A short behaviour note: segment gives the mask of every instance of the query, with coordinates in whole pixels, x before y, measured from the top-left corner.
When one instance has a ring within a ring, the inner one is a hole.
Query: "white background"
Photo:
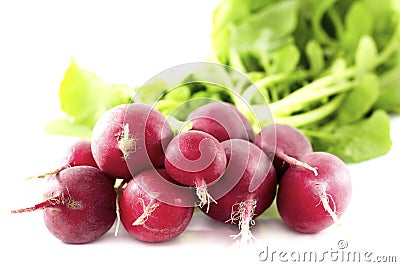
[[[264,217],[257,220],[253,233],[257,238],[257,243],[246,249],[236,247],[229,235],[237,233],[237,228],[214,222],[202,214],[197,213],[186,231],[175,240],[160,244],[147,244],[134,240],[121,227],[118,238],[113,236],[113,230],[95,243],[84,245],[65,245],[49,234],[42,221],[41,212],[10,216],[11,209],[30,205],[41,200],[42,182],[23,180],[28,176],[42,172],[54,166],[73,138],[48,135],[43,132],[44,123],[60,116],[57,95],[61,79],[73,56],[78,64],[87,69],[94,71],[102,78],[111,83],[123,83],[134,86],[142,83],[164,69],[180,64],[206,60],[210,49],[211,15],[217,1],[170,0],[165,1],[0,1],[0,102],[1,130],[0,147],[1,187],[0,218],[1,266],[47,265],[52,266],[78,266],[104,264],[131,266],[160,264],[189,265],[225,264],[268,265],[258,261],[258,254],[268,246],[270,250],[283,251],[305,250],[330,251],[337,250],[337,241],[344,240],[349,243],[348,251],[370,251],[377,255],[396,255],[399,262],[398,245],[392,245],[390,240],[400,237],[398,213],[399,176],[397,168],[400,156],[400,121],[398,117],[392,119],[392,130],[393,148],[388,155],[361,164],[349,165],[353,181],[353,197],[349,208],[343,217],[341,227],[331,227],[315,235],[301,235],[290,230],[278,219]],[[326,260],[324,264],[336,264]]]

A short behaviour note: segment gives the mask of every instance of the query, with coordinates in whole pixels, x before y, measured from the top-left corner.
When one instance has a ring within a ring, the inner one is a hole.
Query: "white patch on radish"
[[[66,191],[68,192],[68,196],[66,198],[62,192],[61,197],[61,204],[66,206],[70,209],[76,210],[81,208],[81,206],[80,202],[73,199],[69,192],[68,188],[66,186]]]
[[[325,211],[327,211],[332,218],[334,222],[336,225],[340,225],[339,219],[336,213],[336,205],[334,200],[332,196],[326,192],[327,186],[327,184],[314,181],[311,181],[311,182],[314,188],[316,195],[319,196],[320,200],[318,204],[315,206],[319,206],[321,203],[323,206]],[[333,210],[329,204],[330,200],[331,202],[332,200]]]
[[[129,124],[125,124],[122,128],[122,131],[116,135],[118,138],[118,147],[121,151],[125,160],[129,157],[130,154],[136,152],[139,148],[138,149],[136,142],[137,144],[138,139],[131,136],[130,135]]]
[[[250,228],[256,223],[253,219],[255,210],[257,204],[257,200],[247,200],[239,203],[235,203],[232,207],[231,218],[225,222],[230,222],[233,224],[237,223],[240,229],[240,233],[236,235],[232,235],[233,239],[240,238],[239,244],[240,246],[245,245],[252,242],[256,238],[251,234]]]
[[[66,197],[62,191],[60,195],[55,195],[54,193],[49,196],[45,196],[45,201],[49,202],[48,203],[56,208],[61,205],[73,210],[76,210],[81,208],[81,206],[80,202],[75,200],[70,194],[68,189],[66,186],[66,190],[68,194]]]
[[[214,199],[212,197],[208,192],[207,190],[207,186],[204,180],[199,181],[201,182],[195,182],[196,186],[196,194],[200,201],[198,205],[201,209],[204,205],[207,205],[206,213],[208,213],[209,209],[210,203],[213,202],[217,205],[217,201]]]
[[[143,225],[148,219],[151,214],[159,205],[160,204],[153,199],[147,206],[146,206],[143,199],[142,198],[138,198],[138,201],[142,204],[143,210],[143,211],[142,215],[137,218],[132,224],[134,226]]]

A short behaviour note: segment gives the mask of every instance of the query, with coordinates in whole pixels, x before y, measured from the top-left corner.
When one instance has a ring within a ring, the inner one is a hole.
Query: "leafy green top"
[[[169,91],[168,83],[164,81],[145,85],[140,94],[142,102],[158,100],[155,107],[165,115],[169,114],[179,105],[189,99],[201,98],[205,104],[210,98],[234,103],[250,120],[256,132],[268,122],[263,102],[267,101],[275,122],[289,124],[296,127],[305,133],[312,143],[314,150],[328,151],[340,157],[347,162],[359,162],[385,154],[391,149],[389,113],[400,113],[400,31],[400,2],[395,0],[222,0],[214,12],[211,41],[215,60],[245,74],[254,84],[241,84],[228,70],[224,72],[207,69],[186,75],[182,79],[182,86]],[[73,60],[65,74],[59,93],[61,107],[67,117],[50,123],[46,126],[49,132],[90,137],[91,128],[104,111],[116,105],[131,102],[138,90],[127,86],[106,84],[93,73],[82,69]],[[194,82],[210,75],[219,75],[222,79],[229,80],[235,88],[235,94],[214,84]],[[188,100],[180,113],[174,115],[179,120],[185,120],[187,114],[197,106]],[[241,105],[240,99],[247,100],[263,124],[257,124],[252,114]]]

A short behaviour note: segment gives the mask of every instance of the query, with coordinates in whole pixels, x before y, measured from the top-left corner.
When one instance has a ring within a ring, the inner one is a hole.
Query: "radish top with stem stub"
[[[123,158],[126,160],[130,154],[135,152],[138,148],[136,144],[137,138],[132,137],[129,131],[129,125],[128,123],[124,125],[123,124],[121,132],[116,134],[118,138],[118,147],[121,151],[123,155]]]
[[[91,166],[75,166],[63,170],[56,174],[46,177],[47,187],[44,193],[45,200],[31,207],[14,210],[10,213],[19,213],[43,210],[45,224],[50,233],[65,243],[79,244],[91,242],[99,238],[103,235],[111,228],[115,221],[116,215],[116,195],[113,179],[98,169]]]
[[[93,129],[92,136],[92,146],[93,156],[100,169],[113,177],[130,180],[135,175],[145,170],[162,166],[164,162],[164,148],[173,137],[172,132],[167,121],[161,113],[148,105],[136,103],[130,104],[121,104],[105,112],[96,123]]]

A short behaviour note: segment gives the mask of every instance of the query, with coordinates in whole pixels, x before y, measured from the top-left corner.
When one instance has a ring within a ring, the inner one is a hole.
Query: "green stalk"
[[[400,35],[400,22],[399,22],[395,30],[396,31],[388,43],[382,51],[378,56],[375,62],[375,67],[383,63],[388,59],[389,59],[391,55],[399,49],[399,44],[398,46]]]
[[[257,89],[262,91],[264,96],[265,97],[267,102],[270,103],[271,101],[270,97],[268,93],[267,94],[268,90],[262,90],[263,88],[267,88],[272,86],[278,83],[287,82],[295,82],[295,81],[307,79],[312,74],[308,71],[297,71],[297,72],[289,74],[283,73],[279,73],[270,75],[256,81],[251,85],[247,88],[244,90],[243,94],[242,94],[245,99],[250,100],[251,98],[255,93]]]
[[[308,92],[315,91],[320,89],[331,85],[335,83],[335,76],[331,75],[328,75],[317,79],[297,90],[290,94],[293,95],[301,95],[306,92]],[[344,73],[343,78],[344,80],[349,79],[355,76],[357,70],[353,67],[350,68],[349,69],[348,67]]]
[[[296,91],[297,92],[302,91],[302,94],[297,94],[293,93],[279,101],[273,103],[269,105],[271,111],[274,117],[274,118],[283,117],[287,116],[306,107],[309,103],[317,101],[336,94],[342,93],[348,91],[356,86],[358,82],[344,82],[344,83],[334,86],[329,87],[323,90],[315,91],[306,91],[304,92],[302,88]]]
[[[319,107],[307,112],[301,114],[290,116],[291,117],[276,118],[273,120],[277,123],[287,124],[296,127],[303,127],[318,122],[331,115],[338,110],[342,103],[346,95],[342,94],[337,96],[326,104],[322,105]]]

